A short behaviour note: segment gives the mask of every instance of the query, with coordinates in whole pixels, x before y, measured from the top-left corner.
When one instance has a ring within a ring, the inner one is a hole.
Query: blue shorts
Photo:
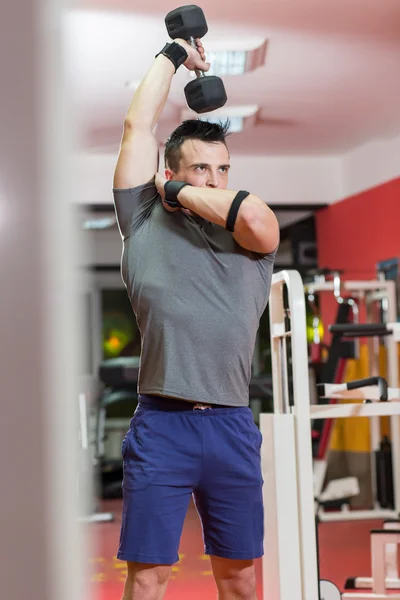
[[[262,436],[254,422],[251,410],[247,407],[215,407],[203,410],[193,410],[194,405],[184,401],[142,395],[122,445],[124,471],[123,486],[123,514],[118,559],[131,562],[172,565],[177,562],[180,539],[187,511],[192,495],[202,523],[206,554],[231,559],[254,559],[263,556],[264,520],[262,494],[262,478],[260,452]]]

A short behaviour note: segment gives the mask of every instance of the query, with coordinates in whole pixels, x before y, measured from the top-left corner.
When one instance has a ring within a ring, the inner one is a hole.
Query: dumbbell
[[[199,114],[209,112],[224,106],[227,101],[227,97],[223,82],[221,78],[214,76],[206,76],[201,70],[196,70],[196,79],[188,83],[185,88],[185,95],[188,106],[194,111]],[[196,48],[195,39],[201,38],[207,33],[208,29],[207,23],[202,9],[195,5],[187,5],[178,8],[168,13],[165,19],[165,22],[169,36],[173,39],[179,38],[183,39]]]

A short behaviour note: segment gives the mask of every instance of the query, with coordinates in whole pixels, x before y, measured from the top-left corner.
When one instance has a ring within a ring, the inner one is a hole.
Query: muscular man
[[[193,496],[202,523],[206,553],[210,558],[220,600],[256,600],[254,559],[263,555],[263,514],[260,458],[261,436],[248,405],[251,366],[259,320],[267,304],[274,259],[279,240],[278,221],[263,199],[228,190],[229,155],[224,127],[199,120],[184,121],[171,135],[165,147],[165,177],[158,173],[158,144],[152,132],[168,96],[171,80],[182,62],[188,70],[208,70],[202,43],[197,41],[198,51],[179,39],[157,57],[137,90],[127,114],[114,182],[114,199],[123,244],[122,275],[138,324],[142,341],[138,405],[122,445],[124,465],[122,526],[118,558],[128,562],[128,574],[122,600],[163,600],[172,565],[178,561],[178,547],[188,505]]]

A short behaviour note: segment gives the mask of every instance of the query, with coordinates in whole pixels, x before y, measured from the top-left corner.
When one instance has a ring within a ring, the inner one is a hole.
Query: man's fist
[[[156,173],[155,178],[155,184],[158,191],[160,195],[164,208],[169,212],[175,212],[180,210],[180,208],[179,207],[175,208],[170,207],[165,201],[165,192],[164,187],[167,180],[164,176],[159,173]]]
[[[156,173],[155,178],[155,184],[158,191],[160,195],[164,208],[169,212],[175,212],[180,211],[187,215],[193,215],[194,213],[186,208],[180,207],[174,208],[168,205],[165,201],[165,192],[164,188],[165,184],[168,180],[164,176],[159,173]]]
[[[173,40],[177,43],[183,47],[187,53],[188,57],[185,62],[184,65],[187,69],[193,71],[197,69],[205,72],[209,70],[210,66],[210,63],[205,62],[205,52],[204,48],[200,39],[195,39],[197,50],[191,45],[183,39],[178,38],[178,39]]]

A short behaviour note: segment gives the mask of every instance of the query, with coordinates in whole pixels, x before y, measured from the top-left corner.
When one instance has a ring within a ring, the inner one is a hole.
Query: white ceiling
[[[230,142],[231,151],[240,154],[278,155],[342,153],[371,139],[389,137],[400,131],[400,0],[248,0],[240,3],[226,0],[203,0],[201,4],[209,25],[209,32],[204,40],[205,49],[234,49],[238,41],[256,44],[268,39],[266,65],[244,76],[224,77],[229,106],[257,104],[260,108],[258,123],[246,132],[232,135]],[[121,0],[81,0],[80,9],[68,14],[66,56],[76,112],[83,133],[83,145],[91,152],[112,152],[118,148],[124,115],[134,92],[126,86],[126,81],[140,81],[150,66],[154,56],[168,40],[164,23],[165,14],[180,3],[159,0],[143,3]],[[173,82],[170,98],[161,119],[157,134],[161,142],[179,122],[182,110],[186,108],[183,87],[189,79],[187,71],[181,67]]]

